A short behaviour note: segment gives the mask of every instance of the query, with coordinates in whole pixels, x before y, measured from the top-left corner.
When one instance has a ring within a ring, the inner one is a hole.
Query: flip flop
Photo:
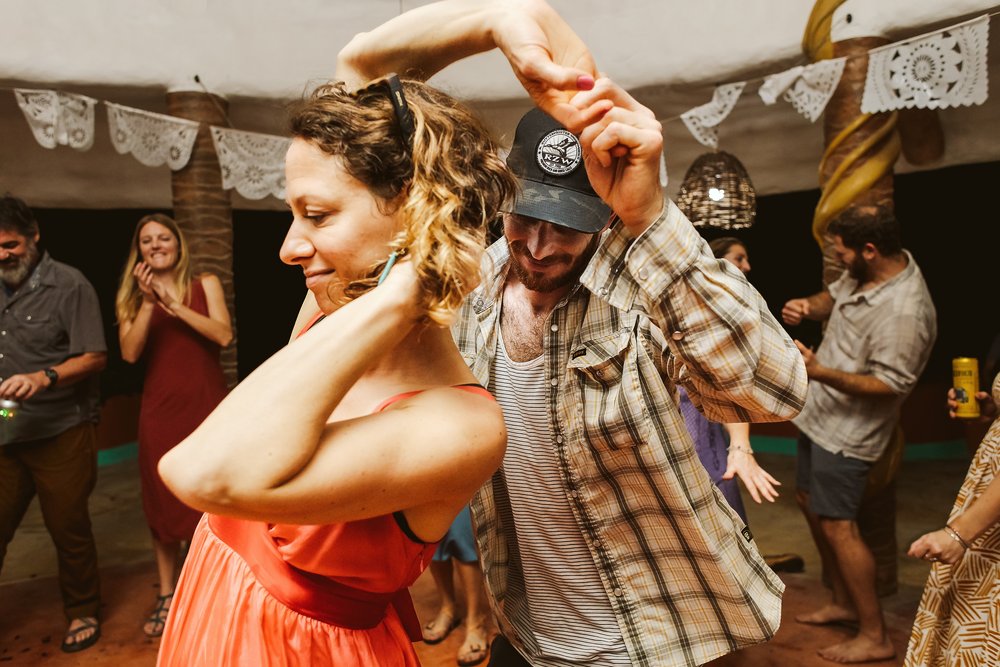
[[[73,630],[67,630],[63,641],[60,647],[63,652],[69,653],[73,653],[81,651],[94,645],[99,639],[101,635],[100,623],[95,617],[84,617],[76,620],[80,620],[84,623]],[[84,639],[68,642],[70,638],[76,639],[80,634],[93,628],[95,633]]]
[[[437,637],[428,638],[424,634],[424,642],[429,645],[434,645],[440,643],[446,639],[451,633],[455,629],[461,624],[462,620],[461,618],[456,616],[451,618],[443,633]],[[432,627],[437,619],[434,619],[423,626],[423,631],[431,631]]]

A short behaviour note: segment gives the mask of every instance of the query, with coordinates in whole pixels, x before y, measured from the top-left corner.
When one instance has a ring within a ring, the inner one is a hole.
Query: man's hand
[[[32,373],[16,374],[6,379],[0,386],[0,398],[22,401],[29,399],[40,391],[46,389],[49,385],[49,381],[42,370]]]
[[[811,377],[814,375],[816,369],[819,365],[815,355],[813,351],[797,340],[793,340],[794,343],[802,355],[803,360],[805,364],[808,376]]]
[[[578,93],[573,99],[573,104],[583,113],[596,119],[585,127],[580,135],[588,177],[595,191],[616,213],[633,236],[638,236],[662,213],[664,202],[662,189],[659,182],[659,167],[663,146],[662,128],[652,111],[640,104],[623,89],[608,78],[600,78],[592,90]]]
[[[810,301],[806,298],[798,298],[787,301],[783,308],[781,313],[783,321],[789,325],[799,325],[803,319],[808,319],[811,312]]]

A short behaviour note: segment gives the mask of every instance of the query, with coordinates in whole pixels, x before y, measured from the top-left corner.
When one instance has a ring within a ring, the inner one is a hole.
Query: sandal
[[[162,636],[169,611],[167,604],[172,598],[174,594],[169,594],[157,596],[157,601],[153,611],[146,619],[144,624],[143,631],[147,637],[154,638]]]
[[[100,625],[98,619],[94,617],[82,617],[74,620],[79,620],[82,624],[78,627],[72,630],[68,629],[65,635],[60,647],[63,652],[72,653],[81,651],[95,644],[99,639],[101,635]],[[83,633],[92,629],[95,631],[90,636],[80,639],[79,636]]]
[[[436,618],[423,626],[423,636],[425,644],[432,645],[440,643],[446,639],[454,629],[458,627],[462,621],[461,617],[453,616],[449,620],[440,635],[428,635],[429,632],[433,632],[436,623],[438,619]]]

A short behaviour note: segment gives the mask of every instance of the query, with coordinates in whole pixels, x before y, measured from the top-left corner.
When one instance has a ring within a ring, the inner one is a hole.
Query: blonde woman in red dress
[[[159,596],[142,629],[148,637],[161,636],[173,595],[181,543],[190,540],[202,513],[182,503],[163,483],[155,469],[161,457],[194,430],[228,392],[219,359],[220,350],[232,340],[232,329],[221,283],[217,276],[207,273],[193,277],[185,237],[173,219],[163,214],[150,214],[138,220],[116,299],[120,346],[124,360],[130,363],[144,362],[145,371],[138,434],[143,508],[151,531],[159,578]]]

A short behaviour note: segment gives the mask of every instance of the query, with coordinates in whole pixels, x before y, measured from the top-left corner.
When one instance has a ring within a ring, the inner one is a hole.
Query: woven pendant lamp
[[[756,212],[756,193],[745,168],[735,156],[723,151],[716,151],[699,156],[687,171],[676,201],[678,206],[695,226],[729,230],[749,228],[753,225]]]

